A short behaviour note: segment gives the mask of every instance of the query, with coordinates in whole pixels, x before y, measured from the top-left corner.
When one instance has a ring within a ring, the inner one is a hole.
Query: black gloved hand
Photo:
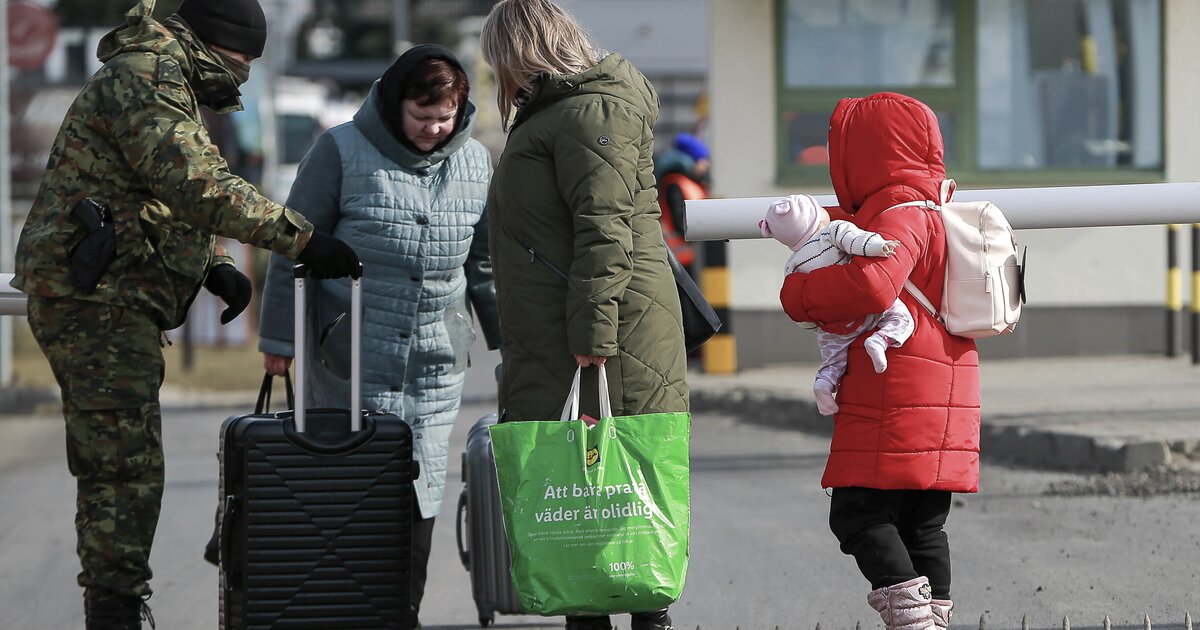
[[[312,277],[320,279],[346,277],[356,271],[360,261],[353,249],[340,239],[318,232],[314,231],[307,245],[300,253],[297,260],[310,268]]]
[[[227,324],[238,316],[250,303],[252,292],[251,281],[231,264],[219,264],[210,268],[203,286],[210,292],[223,300],[227,305],[220,318],[221,324]]]

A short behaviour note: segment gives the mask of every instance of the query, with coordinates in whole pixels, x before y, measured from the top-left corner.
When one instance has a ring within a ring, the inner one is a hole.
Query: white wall
[[[577,18],[593,35],[601,47],[611,52],[617,52],[629,59],[644,73],[680,73],[687,72],[703,75],[707,68],[708,46],[708,13],[705,0],[562,0],[561,4]]]
[[[1165,99],[1166,133],[1165,148],[1168,179],[1172,181],[1200,181],[1200,153],[1196,149],[1200,140],[1200,117],[1197,113],[1197,106],[1200,102],[1200,84],[1196,72],[1196,59],[1200,57],[1200,39],[1195,35],[1200,25],[1200,3],[1193,0],[1167,0],[1164,15],[1166,40],[1164,48],[1165,62]]]
[[[710,51],[711,128],[714,197],[774,196],[791,192],[775,185],[776,126],[775,89],[775,16],[773,0],[711,0],[712,45]],[[1021,231],[1017,236],[1029,249],[1027,288],[1031,306],[1132,305],[1160,305],[1165,303],[1166,227],[1140,226],[1086,229]],[[1200,117],[1195,112],[1200,100],[1200,83],[1194,75],[1194,60],[1200,57],[1200,3],[1195,0],[1167,0],[1164,14],[1165,34],[1165,97],[1166,173],[1170,181],[1200,181]],[[733,276],[732,299],[734,309],[777,309],[783,262],[789,253],[771,239],[731,241],[729,252]],[[1186,245],[1188,230],[1181,230],[1180,245]],[[817,194],[832,192],[825,188],[804,191]],[[1188,261],[1185,247],[1181,261]]]
[[[714,163],[712,189],[715,196],[738,197],[783,195],[789,192],[775,186],[775,92],[774,0],[710,0],[712,44],[710,50],[710,117],[709,132]],[[731,300],[735,309],[778,309],[778,293],[782,280],[782,267],[788,251],[772,239],[731,241],[728,252],[732,275]]]

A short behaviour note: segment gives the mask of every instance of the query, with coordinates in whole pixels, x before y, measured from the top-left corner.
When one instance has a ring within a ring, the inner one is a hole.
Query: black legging
[[[829,520],[831,529],[839,541],[843,552],[854,557],[862,573],[870,582],[873,589],[899,584],[924,575],[929,579],[934,599],[950,599],[951,567],[948,539],[943,529],[951,506],[951,493],[946,491],[884,490],[854,487],[833,489]]]
[[[414,506],[414,518],[412,528],[411,596],[414,615],[419,610],[425,589],[428,573],[427,569],[432,543],[435,518],[421,518],[420,510]]]

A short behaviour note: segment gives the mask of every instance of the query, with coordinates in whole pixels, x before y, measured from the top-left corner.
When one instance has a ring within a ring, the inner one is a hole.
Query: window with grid
[[[1123,182],[1152,181],[1162,179],[1162,0],[777,0],[777,171],[780,184],[828,182],[826,144],[829,116],[838,99],[889,90],[922,99],[937,114],[945,140],[947,168],[957,180],[976,183]]]

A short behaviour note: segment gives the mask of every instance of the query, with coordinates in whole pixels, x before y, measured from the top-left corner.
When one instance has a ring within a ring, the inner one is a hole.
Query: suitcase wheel
[[[490,617],[480,616],[479,620],[480,626],[485,628],[489,626],[493,621],[495,617]]]

